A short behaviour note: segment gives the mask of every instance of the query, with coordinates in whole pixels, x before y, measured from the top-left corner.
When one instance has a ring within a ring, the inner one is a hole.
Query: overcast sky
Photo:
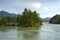
[[[32,11],[36,10],[39,14],[40,12],[40,15],[42,18],[47,17],[51,17],[55,15],[56,14],[60,14],[60,0],[0,0],[0,10],[2,10],[12,13],[17,13],[15,14],[21,13],[24,9],[25,8],[31,9]]]

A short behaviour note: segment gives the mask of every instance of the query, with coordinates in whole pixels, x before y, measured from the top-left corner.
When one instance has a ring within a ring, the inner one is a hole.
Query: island
[[[36,12],[36,11],[32,11],[30,9],[28,10],[26,7],[22,13],[18,13],[18,15],[12,15],[7,12],[2,11],[0,12],[1,16],[0,16],[0,26],[20,26],[20,27],[39,27],[40,25],[42,25],[42,21],[39,15],[39,13]],[[7,13],[7,14],[6,13]],[[4,15],[3,15],[4,14]],[[8,14],[8,15],[7,15]]]

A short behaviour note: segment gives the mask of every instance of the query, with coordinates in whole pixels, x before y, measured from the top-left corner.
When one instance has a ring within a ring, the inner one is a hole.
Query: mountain
[[[52,18],[49,17],[45,17],[47,18],[41,18],[43,22],[47,22]]]
[[[56,15],[52,17],[49,21],[49,23],[58,24],[60,24],[60,15],[56,14]]]
[[[42,18],[42,20],[46,20],[46,21],[51,19],[49,18],[51,17],[45,17],[47,18]]]
[[[5,16],[15,17],[18,15],[16,14],[7,12],[2,10],[1,12],[0,10],[0,17],[7,17]]]

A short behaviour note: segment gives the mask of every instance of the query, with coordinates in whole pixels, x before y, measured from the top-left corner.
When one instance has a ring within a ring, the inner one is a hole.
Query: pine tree
[[[17,16],[18,21],[17,19],[18,23],[20,23],[20,26],[25,27],[39,27],[40,26],[42,22],[41,19],[36,11],[32,12],[29,8],[29,10],[26,8],[25,8],[22,14]]]

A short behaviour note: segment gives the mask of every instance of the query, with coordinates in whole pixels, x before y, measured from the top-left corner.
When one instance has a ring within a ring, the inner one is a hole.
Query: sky
[[[51,17],[57,14],[60,14],[60,0],[0,0],[0,12],[2,10],[12,13],[19,14],[17,13],[22,13],[25,7],[26,8],[31,9],[32,11],[36,11],[41,15],[39,16],[43,18],[47,17]]]

